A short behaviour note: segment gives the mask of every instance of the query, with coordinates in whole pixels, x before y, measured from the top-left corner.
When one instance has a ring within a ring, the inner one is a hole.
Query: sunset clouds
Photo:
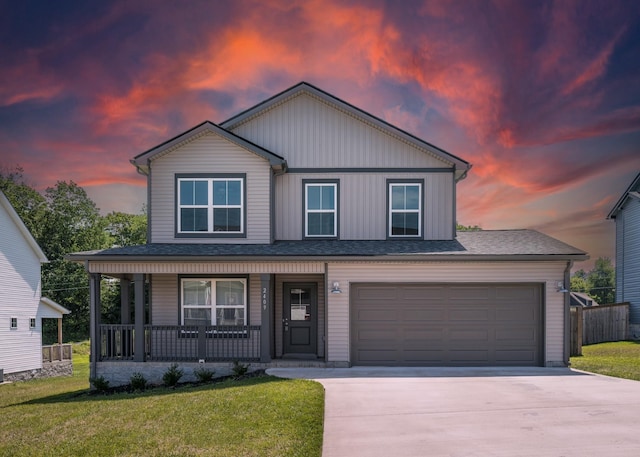
[[[327,0],[293,1],[268,0],[161,2],[149,1],[127,2],[8,2],[0,19],[0,146],[0,166],[22,165],[30,182],[42,190],[60,180],[74,180],[84,187],[103,210],[138,211],[144,200],[144,181],[127,162],[131,157],[207,119],[218,123],[303,79],[474,164],[458,191],[458,222],[488,228],[534,227],[588,251],[592,256],[611,255],[612,224],[603,218],[640,168],[640,10],[634,2],[580,1],[349,1]]]

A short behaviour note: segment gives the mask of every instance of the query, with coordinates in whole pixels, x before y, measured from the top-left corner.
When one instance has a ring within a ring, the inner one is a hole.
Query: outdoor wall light
[[[334,282],[333,284],[333,288],[331,289],[331,293],[334,294],[341,294],[342,292],[342,291],[339,287],[339,282]]]
[[[559,281],[558,281],[557,284],[557,292],[562,293],[566,293],[569,291],[565,288],[564,283],[565,282]]]

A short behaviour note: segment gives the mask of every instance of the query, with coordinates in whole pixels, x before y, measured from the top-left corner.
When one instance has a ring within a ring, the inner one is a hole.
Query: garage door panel
[[[448,298],[451,300],[471,300],[475,301],[484,300],[488,300],[490,297],[490,291],[489,287],[483,286],[467,286],[463,287],[457,286],[453,286],[449,288],[449,293]]]
[[[385,309],[369,309],[359,310],[357,314],[357,318],[362,322],[369,321],[373,322],[380,321],[386,322],[393,321],[397,320],[398,316],[398,310],[391,308],[387,308]]]
[[[431,309],[429,308],[415,309],[404,309],[401,314],[402,320],[407,322],[418,321],[425,321],[429,322],[440,321],[446,319],[446,309]]]
[[[428,287],[430,286],[423,286],[421,287],[411,287],[401,288],[399,294],[399,299],[408,301],[412,300],[425,301],[443,301],[446,297],[446,290],[444,287],[436,286]]]
[[[471,285],[449,284],[428,285],[414,284],[391,284],[387,286],[360,284],[353,284],[351,298],[351,329],[352,363],[356,365],[456,366],[471,365],[477,366],[506,365],[540,365],[542,356],[542,309],[540,284],[475,284]],[[385,299],[380,296],[380,291],[384,291]]]
[[[454,309],[450,310],[449,315],[449,321],[453,322],[460,321],[458,322],[479,321],[486,322],[490,320],[490,310],[480,308],[478,309],[471,308],[467,309]]]

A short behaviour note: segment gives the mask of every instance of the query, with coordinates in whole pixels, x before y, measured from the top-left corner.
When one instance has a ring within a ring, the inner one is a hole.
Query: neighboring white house
[[[629,318],[630,326],[630,336],[635,339],[640,339],[640,172],[622,195],[606,218],[615,220],[616,230],[616,302],[630,302],[630,314]]]
[[[54,318],[61,319],[63,314],[69,314],[68,310],[49,299],[41,297],[41,264],[48,261],[45,255],[4,194],[0,191],[0,367],[6,379],[37,377],[43,366],[42,347],[42,318]]]

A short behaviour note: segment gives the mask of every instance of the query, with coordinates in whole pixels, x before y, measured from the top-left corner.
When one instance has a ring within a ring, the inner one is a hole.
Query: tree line
[[[110,247],[142,244],[146,243],[147,223],[146,211],[143,206],[140,214],[130,214],[114,211],[102,217],[97,206],[88,196],[85,190],[74,182],[59,181],[41,194],[25,180],[24,171],[19,165],[12,169],[0,169],[0,188],[23,221],[47,257],[49,262],[42,265],[42,296],[48,297],[71,311],[63,320],[64,337],[66,341],[79,341],[89,338],[89,295],[88,278],[84,265],[66,261],[63,256],[73,252],[96,250]],[[102,289],[103,314],[107,322],[116,315],[120,305],[118,284],[104,283]],[[55,321],[44,319],[43,342],[50,343],[55,334]]]

